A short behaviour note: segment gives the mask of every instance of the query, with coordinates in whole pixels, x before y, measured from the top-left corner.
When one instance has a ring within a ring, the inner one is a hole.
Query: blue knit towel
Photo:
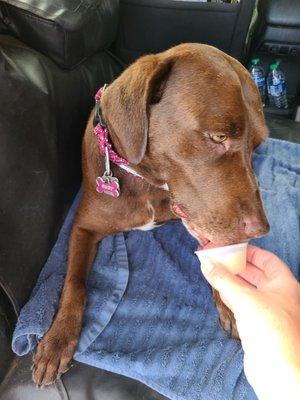
[[[212,297],[210,288],[200,271],[198,259],[194,254],[196,242],[187,232],[180,222],[171,222],[151,231],[134,231],[105,238],[101,243],[88,282],[88,299],[80,341],[74,358],[81,362],[137,379],[173,400],[252,400],[256,397],[243,372],[243,352],[239,341],[232,339],[219,327],[218,316]],[[259,181],[266,211],[271,227],[270,233],[265,237],[253,242],[276,253],[292,268],[295,275],[299,276],[300,245],[299,219],[300,201],[300,145],[269,139],[258,148],[253,157],[253,165]],[[42,271],[29,301],[22,310],[13,337],[12,348],[17,355],[24,355],[33,349],[50,325],[57,308],[65,274],[69,234],[79,197],[77,196],[47,262]]]

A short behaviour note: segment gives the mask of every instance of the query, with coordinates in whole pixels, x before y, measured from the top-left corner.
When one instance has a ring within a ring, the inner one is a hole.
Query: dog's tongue
[[[206,250],[219,247],[218,245],[213,243],[209,241],[205,242],[207,243],[200,244],[198,245],[197,250],[197,251]]]

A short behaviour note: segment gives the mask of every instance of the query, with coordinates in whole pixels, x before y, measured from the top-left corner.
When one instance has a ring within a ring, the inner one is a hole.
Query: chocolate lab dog
[[[251,154],[254,148],[266,138],[267,133],[259,94],[247,71],[239,62],[213,47],[199,44],[183,44],[159,54],[143,56],[127,69],[96,98],[102,111],[97,112],[96,128],[92,114],[89,120],[83,141],[83,195],[73,225],[69,247],[68,268],[59,308],[52,325],[39,344],[34,359],[33,380],[40,385],[48,385],[68,369],[79,338],[86,299],[85,283],[96,252],[98,242],[107,235],[162,223],[172,219],[180,218],[190,232],[204,247],[230,244],[248,240],[266,234],[269,228],[262,204],[256,180],[251,167]],[[223,326],[236,336],[233,314],[222,304],[218,294],[214,293]]]

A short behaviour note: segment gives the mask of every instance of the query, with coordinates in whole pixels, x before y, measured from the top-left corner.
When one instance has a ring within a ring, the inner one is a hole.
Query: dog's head
[[[150,182],[157,185],[167,184],[170,192],[171,208],[174,214],[182,219],[189,231],[207,246],[230,244],[266,234],[268,230],[268,224],[262,205],[257,183],[251,167],[251,152],[267,135],[261,102],[257,89],[247,71],[239,62],[213,47],[199,44],[184,44],[159,54],[142,57],[132,65],[105,90],[102,100],[102,110],[116,149]]]

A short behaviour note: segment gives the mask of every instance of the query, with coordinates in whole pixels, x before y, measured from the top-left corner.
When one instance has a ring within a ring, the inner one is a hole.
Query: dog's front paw
[[[222,306],[217,306],[219,313],[221,327],[230,334],[232,338],[239,339],[239,334],[237,329],[236,322],[235,318],[232,312],[227,306],[223,304]]]
[[[50,385],[62,374],[66,372],[71,366],[71,362],[78,340],[77,338],[70,334],[61,330],[57,331],[50,329],[37,346],[37,350],[33,358],[33,370],[32,377],[34,382],[39,386]]]
[[[236,322],[234,315],[230,309],[225,305],[221,299],[219,292],[214,289],[213,290],[213,295],[217,309],[218,309],[219,315],[220,323],[223,329],[228,332],[231,336],[232,337],[236,339],[239,339],[239,334],[237,329]]]

